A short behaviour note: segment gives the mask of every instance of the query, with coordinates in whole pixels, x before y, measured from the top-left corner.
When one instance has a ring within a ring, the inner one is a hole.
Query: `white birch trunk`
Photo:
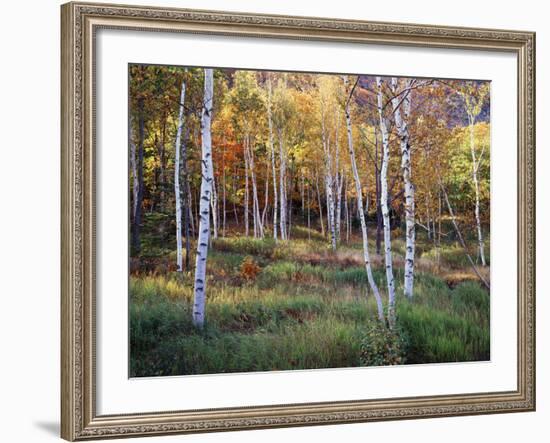
[[[336,236],[338,243],[341,238],[341,229],[342,207],[342,193],[343,189],[344,179],[343,170],[337,176],[337,193],[336,216],[335,214],[336,222]]]
[[[335,113],[335,117],[336,121],[335,126],[335,168],[336,174],[335,178],[336,196],[335,200],[336,204],[335,225],[336,223],[335,230],[337,244],[340,240],[341,222],[342,194],[343,182],[343,173],[340,169],[340,149],[339,138],[340,118],[340,114],[338,110]]]
[[[132,208],[132,219],[135,219],[135,215],[137,210],[138,199],[139,187],[139,182],[137,172],[136,147],[134,141],[130,137],[130,151],[131,149],[130,158],[132,174],[132,193],[133,197]],[[130,129],[131,132],[131,126]]]
[[[328,221],[329,228],[330,232],[330,236],[331,246],[334,251],[336,250],[336,238],[335,217],[334,202],[332,184],[332,174],[328,170],[325,174],[325,184],[327,201]]]
[[[319,185],[319,176],[320,175],[316,174],[316,189],[318,204],[319,208],[319,212],[321,228],[322,235],[325,236],[325,232],[323,218],[323,214],[321,200]]]
[[[282,241],[287,239],[286,229],[287,221],[286,188],[285,184],[286,170],[286,156],[284,150],[284,145],[282,131],[279,127],[279,138],[280,172],[280,195],[279,193],[280,201],[280,232]]]
[[[269,197],[270,175],[270,166],[267,162],[266,170],[266,174],[264,194],[264,208],[262,212],[262,217],[261,217],[263,229],[268,229],[268,224],[266,216],[268,211],[269,203]]]
[[[344,212],[345,216],[346,234],[346,243],[350,244],[349,243],[350,235],[350,230],[349,228],[350,220],[348,203],[347,194],[347,190],[348,184],[347,179],[345,183],[344,194]]]
[[[469,115],[469,124],[470,146],[472,161],[472,177],[474,185],[475,195],[475,214],[478,242],[478,252],[482,265],[486,267],[486,262],[484,252],[484,244],[481,226],[480,211],[480,196],[478,174],[479,165],[481,159],[477,159],[475,148],[475,136],[474,132],[475,128],[475,118],[473,115]]]
[[[277,186],[276,163],[276,157],[274,143],[273,125],[272,116],[272,89],[271,78],[269,77],[267,82],[268,88],[267,115],[268,115],[269,140],[271,155],[271,163],[273,178],[273,191],[274,195],[273,200],[273,236],[276,242],[278,235],[278,226],[277,222],[278,212],[278,197]]]
[[[307,218],[308,236],[308,240],[311,240],[311,189],[309,184],[308,183],[307,192]]]
[[[368,233],[365,216],[363,209],[362,187],[357,167],[353,143],[353,139],[349,102],[346,106],[345,111],[348,139],[348,147],[350,156],[350,160],[356,189],[358,210],[361,226],[363,245],[363,254],[365,267],[369,284],[374,294],[377,305],[378,313],[378,317],[380,321],[384,321],[384,316],[383,305],[379,290],[373,278],[372,270],[369,253],[368,238]],[[344,78],[345,82],[347,86],[347,78]]]
[[[181,139],[184,120],[184,106],[186,87],[185,82],[182,80],[180,99],[178,122],[175,144],[174,192],[175,192],[176,230],[176,234],[177,254],[176,259],[178,272],[183,272],[183,257],[182,234],[182,207],[181,198],[180,175],[180,163]]]
[[[206,269],[210,228],[210,202],[212,190],[213,176],[212,148],[211,143],[211,120],[213,105],[213,69],[204,69],[204,101],[201,120],[202,160],[201,170],[202,174],[200,197],[200,214],[199,233],[197,243],[197,249],[195,273],[194,288],[194,299],[192,316],[194,326],[201,328],[204,326],[206,293]]]
[[[387,174],[389,163],[389,137],[386,119],[383,113],[382,82],[381,77],[376,77],[377,89],[377,105],[380,128],[381,128],[383,153],[382,158],[382,165],[380,173],[381,181],[381,205],[383,220],[384,248],[385,252],[385,263],[388,297],[388,316],[390,327],[393,327],[395,320],[395,290],[393,272],[391,238],[391,232],[388,202],[388,191]]]
[[[302,169],[301,174],[301,183],[300,181],[301,189],[300,187],[301,197],[302,215],[306,214],[305,213],[305,193],[304,174]]]
[[[254,157],[253,148],[251,147],[249,141],[248,146],[248,156],[250,173],[252,185],[253,208],[254,230],[254,234],[255,238],[263,238],[263,228],[261,220],[260,212],[260,208],[258,196],[257,182],[256,179]]]
[[[245,234],[248,238],[249,234],[249,173],[248,150],[248,135],[246,135],[244,140],[243,147],[244,151],[245,167],[245,184],[244,207],[244,212]]]
[[[408,91],[403,93],[404,97],[398,96],[396,97],[398,86],[397,78],[392,77],[392,88],[394,96],[392,103],[397,131],[400,140],[401,160],[401,167],[404,185],[405,208],[406,230],[406,246],[404,270],[404,295],[411,299],[413,295],[414,273],[415,239],[415,210],[414,187],[412,180],[412,169],[411,156],[410,137],[408,127],[408,120],[410,113],[410,94],[411,80],[407,80],[406,85]]]
[[[287,213],[287,220],[286,239],[289,240],[291,239],[292,212],[293,202],[292,196],[293,188],[293,178],[291,173],[289,181],[287,177],[285,180],[286,196],[288,210]],[[290,198],[287,196],[290,195]]]
[[[222,176],[222,196],[223,202],[222,207],[223,211],[222,228],[222,237],[225,237],[226,233],[226,180],[225,159],[225,147],[224,149],[224,153],[222,171],[223,175]]]
[[[325,184],[327,203],[327,208],[328,216],[327,216],[330,233],[331,246],[334,251],[336,250],[336,237],[335,214],[335,209],[333,191],[333,185],[334,183],[332,173],[332,161],[329,140],[325,124],[325,115],[324,108],[321,116],[322,134],[322,141],[325,158]]]

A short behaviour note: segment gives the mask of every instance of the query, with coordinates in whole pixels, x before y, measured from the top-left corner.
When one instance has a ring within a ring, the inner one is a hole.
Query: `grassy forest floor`
[[[298,227],[292,229],[292,240],[275,242],[270,238],[261,240],[238,236],[216,239],[208,252],[206,322],[203,332],[194,328],[191,321],[193,273],[174,273],[175,252],[168,250],[157,250],[148,257],[142,257],[130,275],[130,372],[133,377],[148,376],[348,367],[370,365],[403,364],[488,360],[490,343],[489,326],[490,299],[488,291],[479,284],[467,261],[464,251],[455,243],[443,245],[439,250],[426,238],[418,237],[414,298],[410,302],[402,294],[404,242],[396,238],[392,242],[397,293],[397,329],[391,333],[377,323],[375,298],[367,290],[368,286],[363,263],[360,237],[340,246],[336,252],[331,251],[325,238],[317,232]],[[375,279],[386,302],[383,258],[371,252]],[[481,270],[488,279],[488,267]]]

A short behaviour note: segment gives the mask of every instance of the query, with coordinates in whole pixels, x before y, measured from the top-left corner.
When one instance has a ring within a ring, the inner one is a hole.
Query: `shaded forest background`
[[[490,119],[489,86],[488,82],[312,74],[132,65],[129,78],[130,202],[130,300],[131,372],[133,376],[256,371],[478,360],[489,359]],[[203,309],[197,322],[197,281],[203,281]],[[198,278],[201,247],[206,267],[203,279]],[[208,222],[207,243],[199,239],[206,215]],[[211,168],[205,177],[205,149],[210,149]]]

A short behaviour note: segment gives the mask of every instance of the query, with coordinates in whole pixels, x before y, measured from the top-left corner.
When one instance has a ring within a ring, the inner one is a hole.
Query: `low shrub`
[[[254,281],[259,273],[261,272],[261,268],[254,259],[253,257],[249,256],[242,261],[240,268],[240,277],[249,282]]]
[[[377,322],[369,327],[365,336],[361,341],[360,354],[360,362],[362,366],[377,366],[398,365],[406,363],[407,345],[408,340],[405,333],[399,328],[390,329],[380,322]]]

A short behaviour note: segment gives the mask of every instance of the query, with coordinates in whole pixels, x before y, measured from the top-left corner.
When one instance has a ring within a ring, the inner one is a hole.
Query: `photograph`
[[[129,377],[172,376],[490,361],[491,253],[491,80],[479,79],[423,78],[395,76],[391,73],[316,73],[130,63],[128,69],[128,251]]]
[[[56,95],[60,113],[46,128],[59,130],[60,149],[57,169],[46,166],[53,157],[39,144],[41,174],[53,169],[60,180],[24,180],[32,195],[54,182],[59,198],[60,273],[60,303],[58,317],[39,308],[36,315],[59,322],[60,436],[68,441],[233,431],[262,430],[262,441],[281,440],[277,428],[325,426],[337,432],[349,423],[378,439],[393,435],[412,435],[415,421],[442,428],[457,441],[491,437],[498,428],[503,437],[522,440],[525,426],[485,426],[490,418],[470,420],[466,416],[535,411],[537,405],[536,310],[536,41],[543,22],[527,20],[522,8],[496,16],[490,6],[454,8],[451,14],[434,3],[426,9],[400,0],[394,8],[361,8],[317,3],[315,9],[276,2],[230,8],[202,1],[188,4],[132,5],[77,2],[62,4],[59,17],[60,93],[51,88],[27,89]],[[40,198],[20,199],[30,213],[25,238],[36,242],[36,204],[51,206]],[[36,76],[36,69],[4,70],[9,74]],[[12,183],[21,184],[21,168],[11,167]],[[334,440],[334,436],[304,429],[312,438]],[[40,126],[52,118],[48,112],[32,121]],[[22,107],[46,102],[18,100]],[[425,428],[417,435],[440,435]],[[49,54],[40,67],[57,58]],[[44,250],[28,246],[21,253]]]

